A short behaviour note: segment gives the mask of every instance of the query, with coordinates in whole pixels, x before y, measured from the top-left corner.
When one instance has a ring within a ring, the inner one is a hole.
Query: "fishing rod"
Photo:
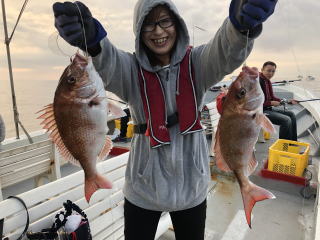
[[[303,102],[315,101],[319,101],[320,99],[320,98],[315,98],[317,99],[312,99],[302,100],[298,100],[296,101],[300,103]]]
[[[320,98],[316,98],[312,99],[300,100],[294,100],[299,103],[303,102],[318,101],[320,100]],[[292,103],[287,100],[288,99],[283,98],[282,100],[281,98],[280,105],[290,104]]]
[[[302,79],[294,79],[292,80],[285,80],[272,82],[272,85],[283,84],[289,83],[293,82],[302,81]],[[212,86],[209,90],[214,92],[217,91],[221,90],[221,87],[228,87],[225,85],[222,86],[220,85],[216,86]]]
[[[285,80],[272,82],[272,84],[283,84],[291,82],[302,81],[302,79],[297,79],[293,80]]]

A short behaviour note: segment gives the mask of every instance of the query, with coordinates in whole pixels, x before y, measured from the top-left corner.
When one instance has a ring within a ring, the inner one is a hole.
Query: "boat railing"
[[[89,219],[92,237],[96,240],[101,239],[113,240],[114,239],[123,239],[124,229],[124,213],[123,211],[124,197],[122,190],[124,184],[125,172],[127,162],[129,154],[125,153],[97,164],[97,168],[99,172],[113,182],[113,189],[102,189],[96,192],[92,197],[89,205],[84,198],[84,174],[82,170],[54,181],[18,195],[25,203],[28,209],[30,217],[30,223],[28,231],[34,232],[38,232],[45,228],[50,228],[55,215],[60,212],[64,201],[70,200],[78,205],[86,214]],[[0,202],[0,219],[4,219],[4,227],[3,236],[12,239],[17,239],[26,223],[26,212],[23,206],[19,202],[14,199],[7,199]],[[156,239],[169,229],[171,221],[168,213],[164,213],[160,219],[156,236]]]
[[[17,139],[13,138],[5,140],[0,151],[0,200],[2,200],[2,189],[19,183],[31,178],[35,178],[35,187],[43,184],[44,177],[51,181],[61,178],[60,167],[67,162],[62,158],[60,156],[55,146],[44,131],[32,132],[33,143],[29,143],[27,136],[21,136],[21,139]]]
[[[317,194],[315,204],[314,215],[315,219],[314,226],[314,239],[320,239],[320,203],[319,199],[320,195],[319,191],[320,175],[319,173],[318,175],[317,184],[318,184],[317,189]],[[319,165],[318,173],[320,172],[320,167]]]

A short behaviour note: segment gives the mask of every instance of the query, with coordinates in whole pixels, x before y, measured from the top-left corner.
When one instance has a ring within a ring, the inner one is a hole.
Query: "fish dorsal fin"
[[[252,152],[252,156],[250,160],[248,166],[248,170],[247,168],[248,172],[248,176],[252,174],[255,170],[258,164],[257,160],[256,159],[254,151]]]
[[[269,119],[269,118],[265,117],[267,116],[262,113],[260,113],[256,115],[256,118],[257,124],[261,125],[262,128],[266,131],[270,133],[275,133],[276,131],[272,123]]]
[[[54,111],[53,104],[50,104],[46,106],[45,107],[37,113],[44,112],[43,114],[38,117],[38,119],[42,119],[44,120],[40,123],[45,126],[42,127],[47,130],[48,133],[49,131],[49,136],[54,143],[57,147],[60,153],[64,159],[78,166],[80,165],[79,161],[76,160],[69,151],[64,144],[58,130],[54,115]]]
[[[113,144],[111,139],[108,135],[106,138],[106,142],[105,142],[104,146],[98,156],[98,160],[97,158],[98,161],[103,161],[105,158],[109,153],[113,146]]]
[[[224,159],[221,152],[220,144],[219,127],[216,132],[215,141],[213,147],[213,152],[215,153],[216,163],[217,167],[221,170],[224,171],[229,172],[231,171]]]

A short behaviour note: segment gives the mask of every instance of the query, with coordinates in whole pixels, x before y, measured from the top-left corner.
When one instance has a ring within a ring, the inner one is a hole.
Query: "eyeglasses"
[[[168,28],[174,25],[175,23],[174,19],[170,18],[166,18],[156,22],[148,23],[143,24],[142,28],[142,32],[150,32],[154,31],[157,25],[159,25],[162,29],[167,28]]]

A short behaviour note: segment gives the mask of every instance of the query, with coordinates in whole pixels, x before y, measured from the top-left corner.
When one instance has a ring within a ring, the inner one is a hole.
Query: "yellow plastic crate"
[[[133,124],[129,122],[128,125],[126,136],[128,138],[132,138],[133,136]],[[116,119],[118,120],[115,120],[115,127],[120,130],[121,126],[120,121],[120,119]]]
[[[126,134],[127,138],[132,138],[134,133],[133,130],[133,124],[129,122],[128,124],[127,133]]]
[[[268,132],[263,130],[264,139],[267,140],[269,140],[271,138],[271,134]]]
[[[301,142],[294,141],[283,139],[278,139],[269,149],[268,170],[285,174],[297,176],[302,176],[305,168],[307,167],[308,163],[310,147],[310,144]]]
[[[121,126],[120,128],[121,124],[120,126],[120,119],[113,120],[115,121],[115,128],[119,129],[120,131]]]

